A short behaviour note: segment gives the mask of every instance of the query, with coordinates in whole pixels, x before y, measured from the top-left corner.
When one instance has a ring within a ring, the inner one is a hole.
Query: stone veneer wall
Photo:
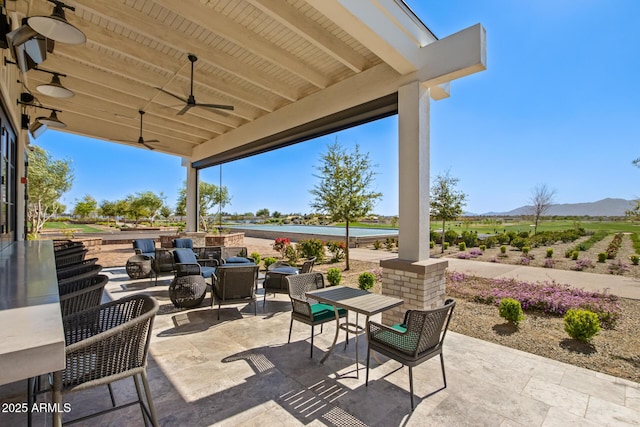
[[[244,233],[227,233],[229,234],[215,235],[206,235],[206,246],[224,246],[231,247],[244,246]]]
[[[446,287],[445,282],[445,271],[448,265],[448,261],[439,259],[431,259],[415,262],[397,259],[380,260],[380,264],[383,269],[382,278],[382,294],[403,299],[405,304],[382,313],[382,323],[389,325],[403,322],[405,311],[412,309],[419,310],[431,309],[440,306],[444,303]]]

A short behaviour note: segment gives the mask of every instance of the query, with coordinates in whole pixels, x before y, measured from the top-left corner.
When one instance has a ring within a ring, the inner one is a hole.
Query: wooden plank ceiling
[[[27,86],[43,105],[62,110],[57,116],[69,126],[64,131],[112,141],[125,139],[136,141],[139,135],[139,110],[145,110],[143,133],[145,140],[158,139],[152,145],[156,150],[190,158],[195,147],[349,78],[381,63],[381,59],[303,0],[79,0],[66,2],[76,11],[66,11],[67,20],[86,34],[87,42],[82,45],[55,44],[55,49],[40,66],[45,69],[67,74],[61,82],[76,93],[75,97],[65,100],[51,98],[36,92],[36,86],[50,81],[51,75],[31,69],[23,78]],[[183,104],[157,87],[186,98],[190,85],[189,53],[197,55],[193,92],[198,103],[231,104],[235,110],[226,112],[197,107],[177,116]],[[31,0],[8,6],[22,16],[51,15],[53,4],[44,0]],[[147,150],[136,142],[127,143]]]

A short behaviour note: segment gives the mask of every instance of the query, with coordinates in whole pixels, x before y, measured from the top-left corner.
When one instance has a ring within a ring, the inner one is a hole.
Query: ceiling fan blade
[[[211,104],[206,104],[198,103],[197,106],[211,108],[228,110],[234,111],[234,107],[229,105]]]
[[[184,115],[190,108],[194,106],[194,104],[187,104],[176,114],[179,115]]]
[[[160,142],[159,140],[155,139],[151,140],[146,140],[143,142],[150,143],[156,143]]]
[[[155,150],[155,148],[145,142],[141,142],[141,144],[150,150]],[[146,142],[150,142],[152,141],[148,141]]]
[[[181,97],[159,87],[156,87],[156,89],[179,100],[180,100],[185,103],[189,102],[187,100],[187,99]]]

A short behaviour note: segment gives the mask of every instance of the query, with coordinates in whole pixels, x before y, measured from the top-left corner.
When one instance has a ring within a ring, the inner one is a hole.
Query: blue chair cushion
[[[240,264],[240,263],[244,264],[248,264],[253,263],[253,261],[247,258],[243,257],[230,257],[225,259],[225,263],[232,264]]]
[[[193,243],[192,239],[188,238],[179,238],[173,240],[173,247],[176,248],[186,248],[193,249]]]
[[[153,239],[135,239],[133,242],[134,249],[139,249],[143,255],[151,256],[155,256],[155,243]]]
[[[191,249],[185,248],[177,248],[173,251],[174,255],[175,263],[194,264],[198,264],[197,259],[195,253]]]
[[[332,305],[321,303],[317,303],[310,306],[314,322],[320,321],[328,319],[335,318],[334,309]],[[344,309],[338,307],[338,312],[339,316],[345,315],[348,312]]]
[[[201,267],[201,275],[205,278],[210,278],[216,271],[216,267],[202,266]]]
[[[407,328],[405,324],[396,324],[390,327],[392,328],[399,331],[399,332],[404,333],[407,331]]]

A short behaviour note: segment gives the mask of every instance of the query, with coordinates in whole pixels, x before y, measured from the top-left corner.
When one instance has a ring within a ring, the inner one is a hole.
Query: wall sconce
[[[37,86],[36,90],[41,93],[55,98],[69,98],[74,97],[75,93],[69,89],[63,86],[60,80],[60,77],[66,77],[66,74],[59,73],[46,70],[39,68],[35,68],[36,70],[52,74],[53,76],[51,82],[47,84],[42,84]]]
[[[23,102],[18,99],[17,104],[33,107],[44,109],[51,111],[50,117],[41,116],[36,118],[35,122],[39,123],[48,127],[61,129],[68,127],[65,123],[58,119],[57,112],[62,112],[60,110],[31,103]]]

